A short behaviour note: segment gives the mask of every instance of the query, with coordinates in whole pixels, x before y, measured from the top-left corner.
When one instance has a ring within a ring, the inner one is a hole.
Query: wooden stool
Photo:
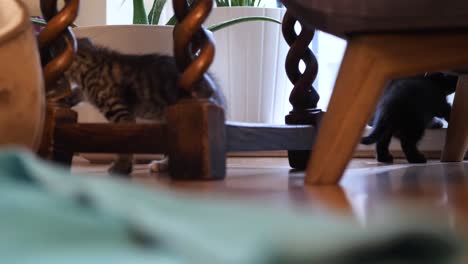
[[[69,166],[73,153],[167,153],[169,157],[169,171],[172,179],[195,180],[215,180],[224,178],[226,169],[226,152],[234,151],[288,150],[291,167],[305,169],[322,111],[316,108],[319,97],[312,84],[317,74],[317,61],[308,46],[314,35],[314,30],[304,27],[299,35],[295,33],[294,26],[297,21],[288,11],[283,22],[283,33],[291,49],[286,60],[286,70],[289,78],[295,85],[290,97],[293,109],[286,119],[286,123],[292,125],[276,126],[265,124],[256,124],[225,122],[223,110],[209,102],[188,97],[169,107],[166,123],[154,124],[76,124],[76,115],[73,111],[50,100],[46,130],[43,137],[42,156],[61,162]],[[189,7],[186,0],[174,0],[173,4],[175,13],[179,22],[174,29],[174,52],[177,66],[182,75],[177,88],[190,95],[194,86],[205,74],[213,59],[214,53],[214,44],[202,25],[212,8],[212,0],[199,0]],[[52,14],[49,11],[52,7],[42,11],[47,13],[46,19],[51,21],[65,15],[64,11]],[[55,71],[50,80],[52,91],[54,81],[53,77],[62,74],[65,69],[61,68]],[[307,66],[304,73],[299,72],[299,64],[302,59]],[[56,1],[41,0],[44,6],[55,5]],[[62,32],[72,21],[67,20],[67,25],[61,25]],[[128,142],[128,144],[116,144],[116,142]],[[61,38],[56,33],[54,38]]]
[[[350,160],[370,114],[374,110],[386,82],[391,79],[432,71],[456,69],[468,66],[468,6],[465,0],[440,1],[430,0],[407,1],[403,0],[282,0],[286,7],[308,27],[318,29],[347,39],[348,43],[327,112],[324,116],[307,170],[306,180],[307,184],[337,184]],[[443,160],[460,161],[467,145],[468,92],[465,87],[458,87],[453,113],[451,118]]]
[[[458,162],[463,160],[468,147],[468,75],[462,73],[459,77],[454,100],[445,142],[445,146],[442,155],[442,162]]]

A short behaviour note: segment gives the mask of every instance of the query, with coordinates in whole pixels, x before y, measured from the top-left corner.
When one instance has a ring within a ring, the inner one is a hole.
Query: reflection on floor
[[[200,195],[214,198],[223,197],[245,200],[249,202],[267,202],[279,206],[284,206],[298,208],[302,210],[332,210],[354,216],[358,221],[364,225],[378,215],[389,204],[395,204],[406,207],[417,206],[428,209],[453,228],[468,233],[468,162],[442,164],[436,160],[424,165],[411,165],[401,161],[391,165],[381,165],[372,160],[358,159],[353,160],[339,186],[304,186],[303,181],[304,173],[291,171],[285,158],[229,158],[228,163],[228,176],[224,181],[206,182],[176,182],[169,180],[166,174],[149,174],[145,165],[137,165],[132,180],[156,188],[164,188],[179,192],[194,192]],[[98,165],[90,164],[78,157],[74,162],[73,171],[88,172],[100,175],[106,175],[106,165]]]

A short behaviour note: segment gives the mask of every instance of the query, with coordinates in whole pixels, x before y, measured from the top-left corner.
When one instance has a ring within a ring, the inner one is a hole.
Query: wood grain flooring
[[[131,181],[158,188],[168,189],[175,192],[192,193],[211,198],[221,197],[241,200],[247,203],[254,202],[266,202],[279,206],[298,208],[302,210],[329,210],[353,216],[357,220],[364,224],[376,216],[376,212],[390,204],[396,204],[402,206],[416,206],[427,208],[438,215],[450,226],[468,234],[468,162],[456,163],[441,163],[437,161],[432,161],[425,165],[411,165],[399,160],[394,165],[381,165],[370,159],[354,159],[347,168],[345,175],[338,186],[304,186],[304,172],[291,171],[286,158],[278,157],[230,157],[227,164],[227,176],[225,180],[219,181],[191,182],[187,181],[171,181],[165,173],[158,174],[149,172],[145,164],[136,165]],[[90,164],[82,158],[75,158],[71,171],[89,173],[102,176],[106,175],[107,164]]]

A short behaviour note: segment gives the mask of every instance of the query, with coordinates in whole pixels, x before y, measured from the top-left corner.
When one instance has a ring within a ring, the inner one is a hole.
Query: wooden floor
[[[137,165],[131,180],[159,188],[167,188],[177,192],[195,192],[202,196],[215,198],[219,196],[241,199],[247,202],[254,200],[260,202],[266,200],[277,205],[302,209],[328,209],[351,215],[364,224],[388,204],[393,203],[403,206],[411,206],[416,205],[424,207],[440,216],[446,224],[458,231],[468,234],[468,162],[460,163],[443,164],[433,161],[425,165],[410,165],[403,162],[398,162],[393,165],[379,165],[374,160],[358,159],[353,160],[339,186],[312,187],[303,185],[304,173],[291,171],[286,158],[229,158],[228,163],[228,175],[225,181],[207,182],[176,182],[169,180],[166,174],[149,174],[146,165]],[[106,174],[107,165],[100,165],[90,164],[82,158],[75,158],[72,171],[87,172],[102,175]]]

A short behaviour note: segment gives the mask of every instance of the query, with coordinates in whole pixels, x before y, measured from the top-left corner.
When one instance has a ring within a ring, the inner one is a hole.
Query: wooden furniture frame
[[[225,123],[223,110],[207,101],[191,98],[192,86],[202,78],[208,78],[204,74],[213,60],[214,52],[214,45],[202,24],[210,12],[213,4],[213,0],[198,0],[190,8],[184,0],[173,0],[173,7],[179,23],[174,29],[174,52],[177,66],[182,75],[178,87],[173,87],[186,92],[187,98],[169,107],[167,114],[167,122],[158,124],[76,124],[76,113],[59,103],[60,99],[67,96],[67,91],[55,91],[54,83],[70,63],[75,46],[72,32],[68,27],[76,17],[79,0],[66,1],[65,7],[59,12],[56,8],[57,0],[41,0],[41,7],[45,17],[50,23],[40,36],[41,48],[46,51],[61,41],[66,40],[67,47],[62,54],[46,65],[44,70],[48,89],[53,95],[49,99],[47,120],[40,155],[45,158],[54,160],[70,166],[73,153],[167,153],[169,157],[169,171],[172,179],[206,180],[221,179],[225,177],[226,152],[234,151],[288,150],[290,163],[293,168],[305,169],[322,111],[316,108],[319,97],[312,84],[317,74],[317,61],[308,46],[314,35],[314,30],[304,27],[299,35],[295,33],[294,26],[298,21],[288,11],[285,15],[282,28],[285,39],[291,47],[285,63],[287,75],[295,85],[290,97],[293,109],[286,118],[286,126],[273,126],[266,124]],[[307,66],[304,73],[299,72],[299,63],[302,59]]]
[[[347,1],[341,0],[283,0],[284,5],[309,28],[316,28],[347,39],[348,43],[328,108],[320,127],[306,174],[306,183],[316,185],[337,184],[341,178],[361,135],[367,121],[375,107],[386,82],[391,79],[431,71],[458,69],[468,66],[468,18],[468,7],[465,2],[456,0],[446,3],[428,0],[421,0],[413,2],[403,1],[380,0],[376,1],[364,0]],[[447,140],[442,161],[461,161],[468,146],[468,87],[459,85],[457,91],[447,135]],[[466,82],[466,78],[461,78],[461,82]]]

